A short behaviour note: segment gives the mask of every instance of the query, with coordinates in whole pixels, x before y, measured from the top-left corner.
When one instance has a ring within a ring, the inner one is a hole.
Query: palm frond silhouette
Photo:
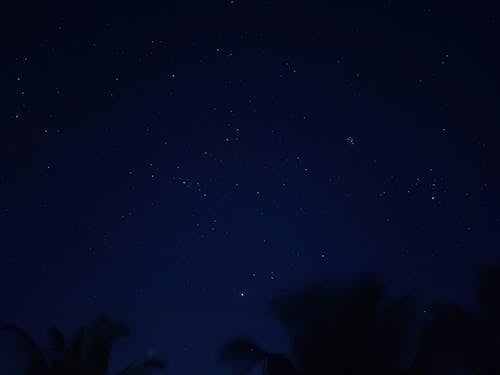
[[[0,332],[8,336],[15,351],[19,364],[11,375],[108,375],[111,351],[117,340],[129,334],[127,326],[120,322],[101,317],[87,325],[80,327],[69,340],[56,328],[52,328],[49,332],[49,338],[50,344],[46,354],[41,350],[30,336],[20,328],[10,325],[0,326]],[[146,358],[146,359],[130,365],[119,373],[119,375],[145,375],[154,370],[161,370],[166,368],[166,362],[158,358]]]

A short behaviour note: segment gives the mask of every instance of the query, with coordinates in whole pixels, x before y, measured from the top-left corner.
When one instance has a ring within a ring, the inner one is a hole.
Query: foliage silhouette
[[[57,328],[52,328],[49,332],[50,343],[47,357],[30,336],[18,327],[10,325],[0,326],[0,333],[4,333],[10,338],[18,356],[19,362],[13,375],[104,375],[108,373],[111,351],[117,340],[129,334],[129,330],[123,323],[111,320],[105,317],[101,317],[87,325],[79,328],[68,341]],[[145,375],[154,370],[161,370],[166,368],[166,364],[163,360],[156,358],[149,358],[132,364],[121,371],[116,375]]]
[[[500,268],[490,268],[480,271],[477,294],[478,306],[478,314],[474,314],[468,311],[461,306],[453,303],[445,303],[437,304],[431,311],[430,316],[424,324],[422,330],[419,348],[415,362],[415,367],[418,373],[447,374],[457,371],[461,373],[483,375],[500,375]]]
[[[248,373],[259,363],[264,363],[264,372],[271,375],[300,374],[314,375],[327,374],[351,375],[360,374],[398,374],[403,373],[401,361],[406,351],[415,311],[413,299],[407,296],[391,299],[387,298],[384,287],[380,281],[374,278],[362,278],[344,288],[333,288],[329,286],[315,285],[297,293],[291,293],[275,297],[271,303],[271,311],[285,327],[290,338],[295,368],[291,366],[292,361],[280,354],[269,353],[248,339],[240,338],[229,341],[220,349],[219,358],[222,363],[229,366],[238,373]],[[282,366],[273,367],[269,365],[272,357],[277,364],[279,358]]]
[[[365,277],[344,286],[326,283],[318,283],[301,290],[276,296],[270,303],[270,311],[285,328],[290,340],[291,355],[267,351],[250,338],[238,337],[228,341],[219,350],[219,360],[237,374],[247,374],[260,367],[264,375],[364,375],[369,374],[400,375],[446,375],[453,374],[500,375],[500,268],[489,268],[480,272],[477,293],[477,312],[473,313],[455,303],[435,303],[419,327],[418,344],[415,351],[410,347],[411,333],[416,326],[416,304],[411,296],[389,297],[382,283],[377,278]],[[7,375],[106,375],[109,370],[111,351],[117,340],[129,334],[128,328],[120,322],[101,317],[76,330],[71,337],[65,337],[56,327],[49,330],[49,348],[45,354],[27,333],[13,325],[0,326],[0,335],[9,339],[10,349],[15,350],[19,365]],[[131,364],[116,375],[148,375],[151,371],[166,369],[166,362],[157,358],[148,358]]]

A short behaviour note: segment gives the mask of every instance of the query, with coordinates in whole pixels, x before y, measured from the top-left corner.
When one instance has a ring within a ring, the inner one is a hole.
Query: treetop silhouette
[[[117,341],[130,333],[127,326],[121,322],[112,320],[102,316],[89,324],[81,327],[68,339],[56,328],[52,328],[49,332],[50,344],[46,354],[42,351],[30,336],[20,328],[10,325],[0,326],[0,333],[7,335],[15,352],[17,361],[12,370],[12,375],[107,375],[110,361],[111,351]],[[162,370],[166,368],[166,362],[158,358],[148,358],[131,364],[116,375],[145,375],[154,370]]]
[[[264,371],[272,375],[295,374],[357,374],[376,373],[393,374],[400,373],[400,360],[407,347],[407,339],[415,309],[413,299],[407,296],[391,299],[387,298],[383,284],[376,278],[365,277],[352,283],[345,288],[333,287],[329,285],[316,284],[301,291],[281,295],[273,299],[270,305],[271,311],[285,327],[290,337],[293,361],[282,354],[269,353],[248,339],[240,338],[229,341],[220,349],[219,358],[223,364],[227,364],[240,373],[247,373],[259,363],[263,363]],[[278,357],[283,365],[271,368],[270,363],[278,363]],[[295,362],[295,367],[290,366]]]

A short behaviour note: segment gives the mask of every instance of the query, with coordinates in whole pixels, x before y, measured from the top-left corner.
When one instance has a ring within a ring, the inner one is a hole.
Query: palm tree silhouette
[[[489,268],[481,271],[479,275],[478,292],[478,314],[471,313],[458,304],[450,303],[438,303],[431,311],[431,315],[424,324],[421,335],[420,345],[415,362],[415,373],[449,373],[455,370],[459,370],[468,374],[487,375],[495,375],[500,374],[500,268]]]
[[[220,349],[219,358],[223,364],[228,365],[239,373],[249,373],[258,363],[263,363],[264,372],[273,375],[297,374],[316,375],[328,374],[351,375],[375,373],[388,375],[403,373],[401,360],[406,351],[409,331],[413,320],[414,304],[413,300],[406,296],[388,300],[381,282],[374,278],[363,278],[344,288],[334,288],[315,285],[301,292],[282,295],[274,298],[271,304],[271,311],[285,327],[289,333],[295,366],[291,365],[292,361],[281,354],[270,353],[259,347],[251,340],[244,338],[235,339],[228,342]]]
[[[129,334],[128,328],[120,322],[101,317],[87,325],[79,328],[68,341],[57,328],[53,328],[49,331],[50,345],[47,357],[43,352],[26,332],[16,326],[6,325],[0,327],[0,332],[8,335],[20,361],[13,374],[32,375],[106,375],[108,372],[111,350],[117,340]],[[164,361],[157,358],[148,358],[129,365],[116,375],[145,375],[155,369],[163,369],[167,366]]]

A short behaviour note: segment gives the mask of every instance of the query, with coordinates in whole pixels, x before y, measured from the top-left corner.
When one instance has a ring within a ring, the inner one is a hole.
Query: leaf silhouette
[[[32,338],[25,332],[21,329],[13,325],[4,325],[0,327],[0,332],[6,334],[14,340],[13,344],[21,362],[26,366],[23,374],[32,375],[49,375],[49,368],[46,360],[42,352]]]

